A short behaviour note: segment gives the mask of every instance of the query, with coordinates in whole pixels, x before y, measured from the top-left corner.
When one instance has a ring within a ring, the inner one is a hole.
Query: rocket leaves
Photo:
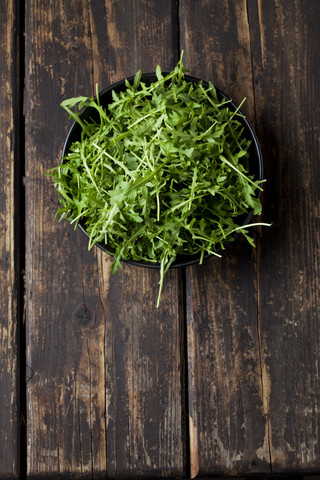
[[[89,249],[97,242],[105,244],[114,256],[112,271],[116,272],[121,260],[132,260],[160,265],[160,282],[158,305],[166,272],[178,255],[200,255],[200,263],[206,253],[219,256],[228,241],[232,240],[237,232],[242,232],[252,245],[254,240],[248,235],[248,226],[242,227],[243,218],[252,208],[256,216],[262,212],[259,198],[260,182],[252,177],[249,166],[249,141],[244,135],[239,113],[228,108],[229,101],[218,98],[214,85],[185,81],[182,57],[173,71],[164,75],[159,65],[156,70],[156,81],[147,86],[142,80],[141,70],[137,73],[132,84],[126,81],[124,91],[112,92],[112,102],[106,108],[100,104],[99,95],[95,98],[79,97],[63,101],[61,105],[82,127],[81,139],[73,143],[62,163],[49,171],[58,192],[60,204],[57,214],[76,225],[80,221],[89,236]],[[83,120],[80,114],[72,110],[75,106],[95,108],[99,116],[99,122]]]

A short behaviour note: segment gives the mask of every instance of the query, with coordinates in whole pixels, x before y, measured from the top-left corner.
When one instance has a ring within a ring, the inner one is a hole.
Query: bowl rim
[[[256,179],[260,181],[263,180],[263,160],[261,148],[256,134],[250,122],[240,109],[238,111],[241,116],[241,121],[245,126],[253,143],[253,148],[256,153],[258,172]],[[185,259],[183,259],[184,255],[181,253],[171,265],[170,269],[185,267],[196,264],[199,264],[200,254],[189,255],[185,255]],[[99,98],[109,94],[112,90],[124,87],[126,79],[131,84],[134,80],[135,76],[130,76],[122,79],[101,90],[98,94]],[[62,150],[61,163],[63,163],[63,158],[68,154],[70,139],[72,136],[74,128],[78,128],[79,124],[74,120],[69,128]],[[121,259],[122,262],[136,266],[155,269],[160,269],[160,263],[155,263]],[[231,106],[235,111],[238,107],[228,95],[214,85],[218,97],[223,98],[228,101],[228,106]],[[209,87],[209,82],[191,75],[184,74],[184,80],[190,83],[197,83],[202,82],[205,87]],[[140,81],[156,81],[157,77],[155,72],[142,73]],[[104,243],[97,242],[93,244],[109,255],[113,257],[114,253],[108,249]],[[242,228],[249,224],[254,212],[251,207],[247,215],[241,225]],[[89,238],[85,227],[80,220],[77,225],[87,238]],[[226,247],[234,242],[241,232],[237,232],[230,241],[225,244]],[[80,117],[84,115],[86,111],[93,108],[89,106],[82,109],[80,113]],[[213,254],[204,254],[203,261],[213,256]],[[166,76],[170,72],[162,72],[162,76]],[[260,190],[257,195],[260,199],[261,192]],[[217,248],[217,253],[222,249]],[[96,94],[94,100],[98,99]]]

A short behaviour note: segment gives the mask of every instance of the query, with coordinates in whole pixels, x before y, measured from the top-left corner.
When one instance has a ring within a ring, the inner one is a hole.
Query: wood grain
[[[123,0],[62,0],[46,3],[29,0],[26,4],[26,246],[27,435],[28,447],[27,473],[29,477],[142,478],[231,475],[316,473],[320,471],[319,328],[319,241],[320,205],[319,201],[320,97],[318,82],[320,39],[320,8],[318,0],[200,0],[136,0],[130,3]],[[159,311],[154,307],[159,273],[127,265],[115,276],[110,275],[111,259],[96,248],[88,253],[86,237],[66,223],[53,220],[58,205],[56,192],[44,172],[58,163],[69,122],[59,103],[67,97],[94,94],[96,82],[101,89],[124,77],[133,75],[138,68],[152,72],[159,62],[163,69],[172,69],[179,56],[179,46],[185,50],[184,62],[192,74],[212,82],[239,103],[246,96],[244,111],[255,126],[263,149],[266,183],[262,200],[264,207],[263,220],[274,224],[270,229],[256,230],[256,251],[240,239],[227,250],[222,260],[210,259],[202,266],[187,268],[185,282],[181,271],[169,271]],[[15,186],[17,180],[16,101],[16,12],[13,3],[7,0],[0,13],[1,89],[0,129],[2,137],[0,210],[1,274],[0,383],[0,477],[19,476],[18,455],[17,338],[18,249],[12,245],[18,229]],[[184,384],[184,363],[186,352],[188,363],[188,385]],[[184,316],[187,321],[187,352],[184,346]],[[189,430],[185,424],[185,409],[189,409]]]
[[[27,3],[26,32],[26,187],[27,209],[27,360],[30,376],[27,386],[28,416],[28,473],[30,477],[64,475],[117,478],[152,476],[181,476],[185,470],[183,410],[182,323],[182,291],[180,275],[176,270],[168,275],[161,307],[156,311],[155,302],[159,272],[127,266],[116,276],[110,276],[110,258],[97,250],[87,252],[87,242],[83,235],[64,222],[59,224],[53,220],[57,205],[56,191],[42,173],[58,163],[67,129],[67,120],[59,104],[66,97],[93,94],[97,81],[101,89],[117,79],[134,74],[138,68],[153,70],[158,62],[165,68],[171,68],[177,58],[174,3],[154,1],[150,2],[139,1],[130,3],[122,1],[82,2],[60,0],[48,6],[38,2]]]
[[[106,343],[107,441],[107,472],[110,477],[145,476],[181,476],[185,470],[184,440],[182,375],[183,367],[181,363],[182,350],[183,314],[181,272],[173,271],[167,276],[165,289],[159,311],[155,305],[159,272],[125,265],[124,270],[114,278],[110,277],[110,260],[98,251],[101,298],[110,319],[107,323]],[[161,1],[137,2],[132,3],[112,1],[106,4],[105,29],[96,26],[97,37],[94,58],[100,57],[107,60],[101,71],[108,73],[111,82],[135,73],[140,68],[145,72],[154,71],[159,62],[164,69],[171,69],[177,59],[175,23],[176,15],[174,2]],[[99,21],[98,14],[92,17]],[[106,38],[101,34],[106,31]]]
[[[58,104],[67,96],[91,93],[91,45],[87,7],[84,2],[57,2],[49,6],[39,2],[28,2],[26,6],[26,288],[27,307],[26,316],[27,368],[27,431],[28,447],[27,472],[30,477],[73,474],[98,478],[105,475],[106,467],[105,423],[104,340],[105,328],[103,310],[99,297],[97,267],[83,237],[73,231],[72,227],[53,221],[58,202],[52,186],[44,172],[58,164],[66,129],[66,120]]]
[[[170,273],[165,287],[164,298],[174,297],[174,301],[166,302],[160,312],[156,312],[155,301],[151,296],[157,289],[157,280],[151,271],[143,275],[127,266],[118,281],[109,286],[109,301],[105,298],[106,308],[112,309],[109,314],[113,320],[107,323],[106,361],[107,423],[107,447],[108,475],[112,477],[143,476],[154,478],[161,476],[181,476],[186,467],[183,448],[182,407],[182,369],[181,360],[182,336],[180,303],[181,285],[176,280],[176,273]],[[105,282],[110,263],[101,255],[101,291],[105,291]],[[128,281],[140,284],[140,290],[136,292],[133,301],[130,294],[124,287]],[[151,318],[149,304],[154,305],[154,314]],[[180,320],[179,324],[174,319]]]
[[[259,334],[257,326],[257,281],[256,260],[251,248],[241,239],[225,251],[222,259],[210,259],[204,265],[190,268],[187,272],[187,297],[189,396],[191,477],[225,474],[232,475],[243,475],[255,472],[270,473],[268,437],[268,424],[264,415],[263,390],[261,379]],[[210,81],[227,94],[238,104],[245,95],[247,99],[244,110],[250,120],[254,120],[254,94],[252,73],[250,36],[246,1],[210,1],[195,2],[184,0],[180,2],[180,24],[181,46],[186,50],[185,63],[194,75]]]
[[[268,413],[272,471],[276,473],[320,472],[320,404],[319,355],[320,335],[319,322],[320,312],[319,289],[320,257],[319,240],[320,236],[319,181],[320,94],[319,90],[320,6],[318,1],[285,1],[259,2],[249,0],[248,4],[252,35],[254,75],[258,134],[261,140],[265,162],[265,174],[268,180],[264,197],[264,218],[274,223],[271,229],[263,231],[258,256],[260,284],[259,293],[259,319],[261,334],[265,406]]]
[[[19,280],[19,237],[20,231],[17,224],[17,188],[21,189],[22,185],[17,183],[17,172],[19,167],[18,146],[18,121],[17,114],[19,107],[19,98],[17,90],[18,61],[17,52],[18,37],[16,3],[8,0],[3,2],[0,11],[0,74],[1,78],[0,87],[0,249],[1,253],[0,264],[0,407],[0,478],[18,478],[20,472],[19,463],[19,427],[20,423],[19,398],[19,373],[18,368],[19,354],[18,331],[19,313],[18,302]]]
[[[62,100],[70,96],[92,94],[92,49],[89,14],[86,2],[71,1],[67,2],[59,1],[49,5],[38,2],[27,2],[26,7],[26,277],[27,310],[26,315],[27,366],[27,423],[28,455],[27,470],[30,477],[40,476],[67,475],[96,477],[105,476],[106,466],[105,411],[105,379],[104,350],[105,320],[99,295],[98,270],[92,253],[87,251],[87,243],[83,235],[73,231],[72,226],[53,221],[58,204],[56,194],[51,183],[43,173],[59,163],[64,138],[67,132],[67,119],[59,105]]]

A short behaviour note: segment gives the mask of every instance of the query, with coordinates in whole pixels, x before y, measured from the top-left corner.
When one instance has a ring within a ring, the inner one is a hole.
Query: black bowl
[[[263,164],[261,151],[258,140],[254,131],[248,120],[243,116],[239,116],[238,119],[242,124],[244,129],[243,135],[252,142],[249,149],[250,174],[257,180],[262,180],[263,176]],[[125,84],[125,79],[111,85],[99,93],[100,104],[105,107],[113,101],[111,93],[113,89],[117,93],[126,89]],[[62,158],[67,155],[73,142],[78,141],[81,137],[82,127],[75,121],[70,128],[63,147]],[[178,255],[170,268],[185,267],[199,262],[200,254],[195,255]],[[81,113],[81,118],[88,121],[92,119],[99,123],[99,115],[96,109],[92,107],[85,107]],[[225,99],[229,101],[228,107],[231,111],[235,111],[238,107],[220,90],[216,88],[217,95],[219,100]],[[143,262],[139,262],[131,260],[124,260],[124,262],[138,266],[153,268],[160,268],[159,264]],[[158,80],[155,73],[142,74],[141,81],[148,85]],[[244,216],[240,226],[248,225],[253,215],[253,209],[250,209],[246,217]],[[98,242],[94,244],[105,252],[112,256],[113,252],[109,250],[107,245]],[[186,81],[192,83],[198,83],[201,79],[188,75],[183,75]],[[88,237],[84,223],[79,221],[78,225],[84,234]],[[208,89],[209,85],[208,82],[202,81],[204,86]],[[212,254],[206,254],[203,259],[211,258]],[[134,76],[127,79],[132,85]],[[234,239],[228,243],[232,243],[238,234],[234,235]],[[167,73],[163,72],[164,77]],[[239,113],[243,115],[240,109]]]

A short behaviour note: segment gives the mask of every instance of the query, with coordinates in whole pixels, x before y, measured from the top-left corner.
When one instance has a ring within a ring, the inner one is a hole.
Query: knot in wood
[[[82,326],[87,326],[95,322],[95,312],[89,309],[85,306],[81,306],[83,307],[78,308],[76,312],[74,317],[77,323]]]

